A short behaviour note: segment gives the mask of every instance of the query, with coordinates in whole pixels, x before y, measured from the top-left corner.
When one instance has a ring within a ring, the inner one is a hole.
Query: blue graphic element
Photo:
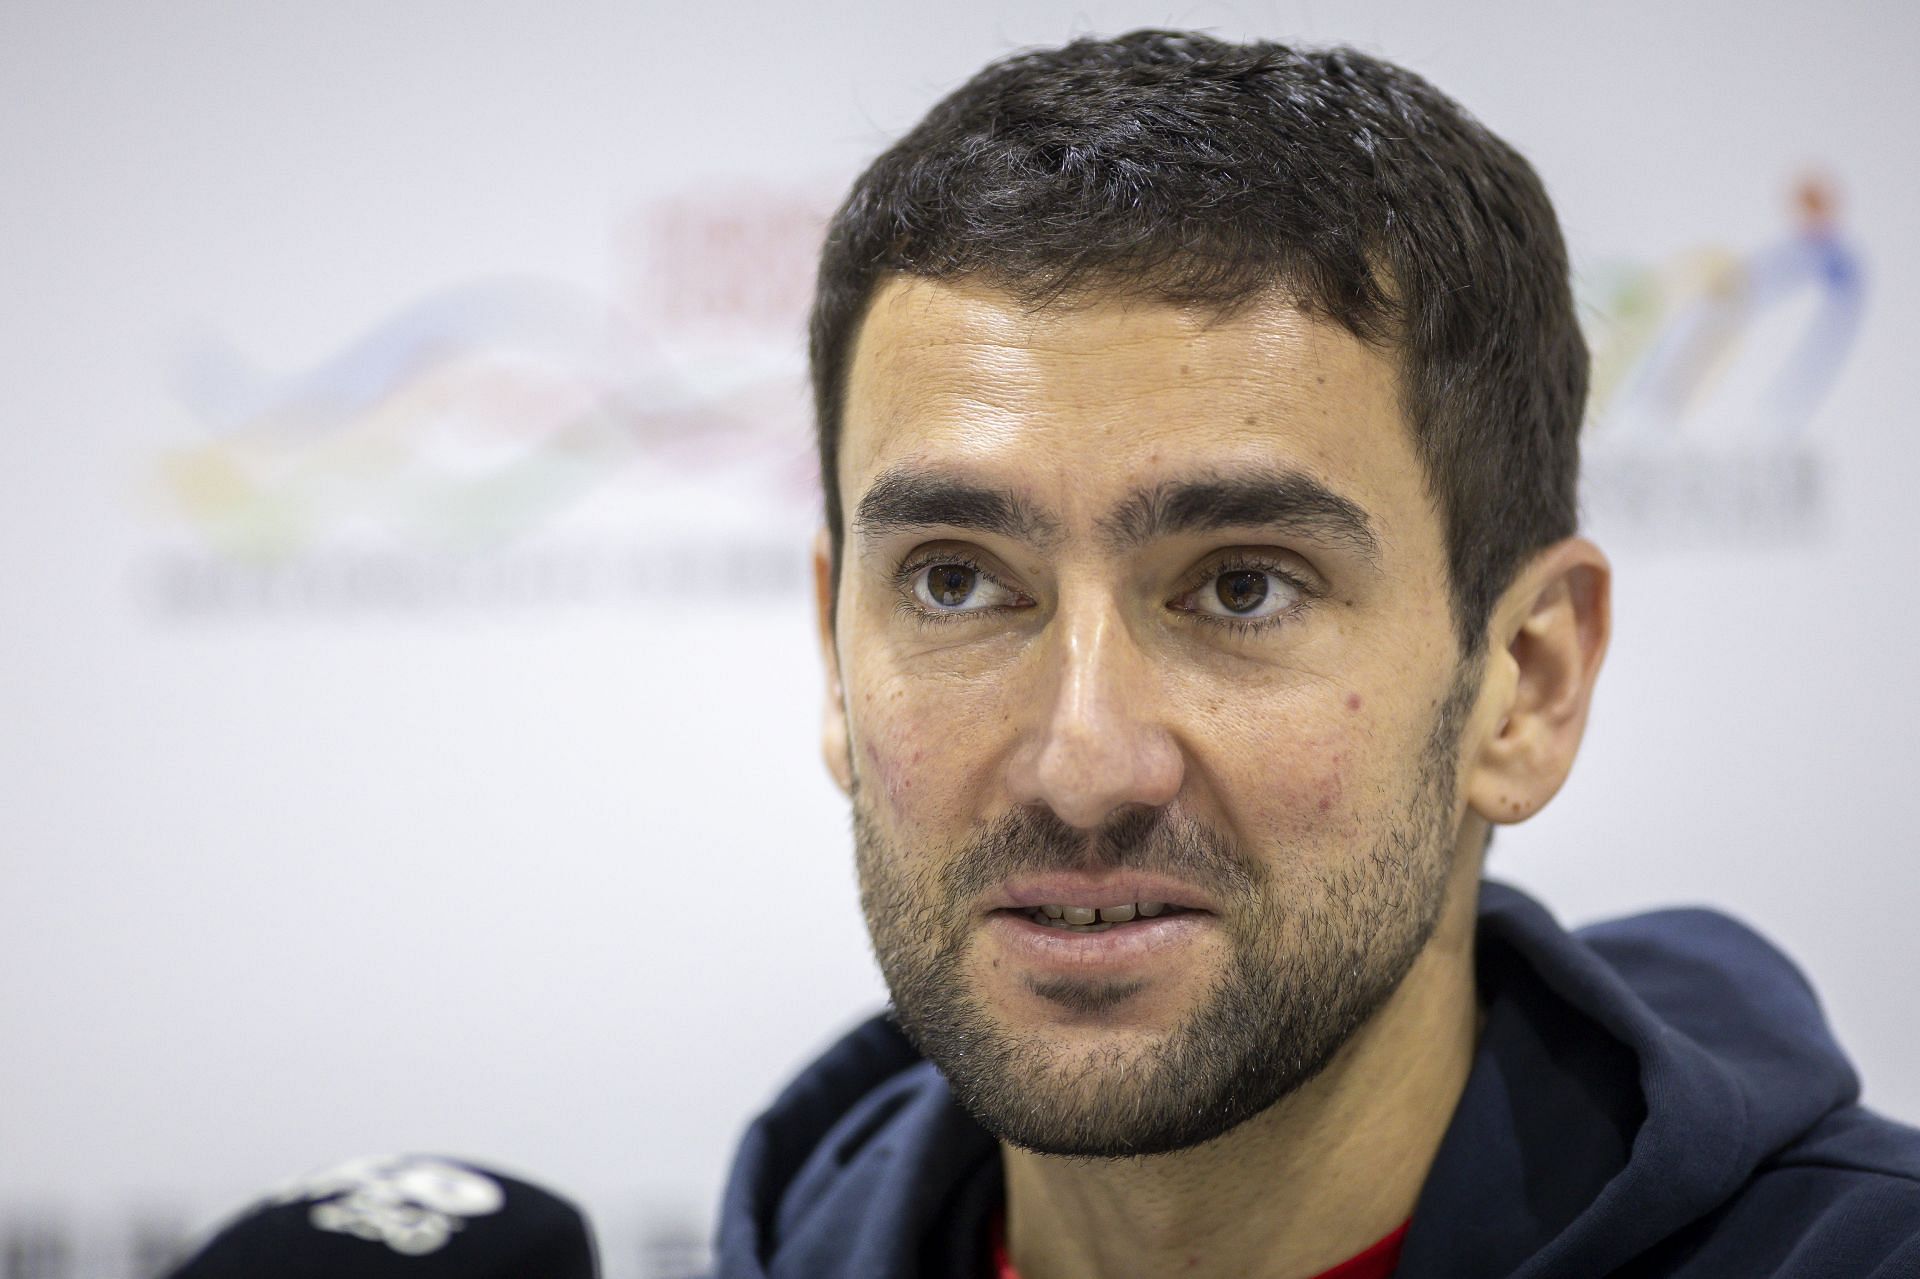
[[[1627,373],[1605,416],[1622,424],[1628,436],[1676,432],[1735,360],[1749,334],[1769,315],[1811,297],[1813,304],[1796,339],[1766,383],[1747,435],[1784,444],[1802,435],[1821,402],[1831,389],[1858,334],[1865,313],[1865,276],[1859,256],[1837,231],[1825,189],[1809,181],[1798,193],[1802,223],[1788,239],[1742,258],[1694,264],[1703,276],[1670,303],[1649,343]]]

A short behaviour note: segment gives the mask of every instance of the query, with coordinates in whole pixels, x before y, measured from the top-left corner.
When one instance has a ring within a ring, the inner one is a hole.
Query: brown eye
[[[1027,601],[982,571],[962,562],[936,562],[912,570],[907,589],[924,614],[964,616],[981,613],[998,607],[1017,606]]]
[[[928,570],[927,587],[929,595],[935,604],[948,608],[957,608],[965,605],[975,589],[978,576],[976,571],[962,564],[935,565]]]
[[[1254,611],[1268,596],[1267,573],[1255,571],[1235,571],[1220,574],[1215,581],[1214,592],[1220,604],[1233,614],[1244,614]]]
[[[1179,606],[1214,617],[1246,621],[1262,620],[1291,611],[1302,602],[1304,590],[1282,572],[1252,568],[1229,568],[1218,572],[1202,586],[1188,595]]]

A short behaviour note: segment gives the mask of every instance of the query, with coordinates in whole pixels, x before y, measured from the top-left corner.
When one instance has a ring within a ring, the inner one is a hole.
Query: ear
[[[851,793],[852,775],[847,716],[835,638],[835,591],[831,544],[828,532],[823,528],[814,536],[813,563],[818,629],[826,676],[825,702],[823,708],[822,745],[823,757],[829,772],[843,792]]]
[[[1489,656],[1480,701],[1474,717],[1477,744],[1468,765],[1465,795],[1470,809],[1491,823],[1519,823],[1540,810],[1557,793],[1570,771],[1584,732],[1591,698],[1610,635],[1610,567],[1603,553],[1586,538],[1574,537],[1552,545],[1532,558],[1498,601],[1489,620]]]

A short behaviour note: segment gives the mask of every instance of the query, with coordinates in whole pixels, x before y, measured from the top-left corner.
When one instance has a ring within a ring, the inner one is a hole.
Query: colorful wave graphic
[[[563,526],[631,534],[651,511],[695,499],[742,526],[811,513],[817,490],[809,438],[800,317],[779,319],[791,300],[780,290],[747,307],[770,262],[788,262],[807,221],[793,213],[760,236],[695,234],[739,213],[695,204],[644,230],[654,269],[630,305],[581,287],[528,279],[487,280],[447,289],[400,308],[306,370],[264,373],[226,347],[205,344],[178,368],[178,394],[205,429],[203,441],[165,452],[157,469],[164,505],[218,556],[267,565],[313,551],[370,546],[430,553],[488,552]],[[1748,254],[1702,250],[1656,266],[1633,264],[1595,272],[1585,298],[1596,362],[1590,431],[1597,453],[1650,454],[1706,442],[1748,450],[1792,448],[1830,391],[1863,322],[1865,291],[1862,261],[1840,230],[1826,186],[1809,180],[1796,191],[1797,224],[1784,239]],[[728,284],[676,311],[676,293]]]
[[[547,526],[614,482],[720,477],[764,503],[807,503],[814,492],[797,328],[792,343],[768,343],[762,334],[734,333],[717,349],[678,344],[648,330],[632,313],[586,290],[540,281],[502,280],[455,287],[403,308],[309,369],[280,377],[261,373],[227,350],[201,349],[180,368],[179,395],[209,430],[206,442],[170,451],[160,461],[161,486],[170,506],[216,549],[245,559],[280,559],[320,544],[368,541],[447,551],[486,550]]]

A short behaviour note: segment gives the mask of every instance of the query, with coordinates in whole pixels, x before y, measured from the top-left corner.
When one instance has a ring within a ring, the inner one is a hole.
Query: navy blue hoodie
[[[1519,891],[1488,882],[1481,899],[1476,963],[1486,1020],[1469,1079],[1417,1205],[1396,1279],[1571,1279],[1615,1275],[1649,1279],[1903,1279],[1920,1276],[1920,1132],[1878,1117],[1857,1105],[1858,1080],[1829,1033],[1808,984],[1783,956],[1744,927],[1707,910],[1666,911],[1568,933]],[[996,1143],[953,1104],[943,1079],[884,1017],[860,1026],[805,1071],[746,1133],[724,1200],[718,1238],[717,1279],[901,1278],[981,1279],[989,1274],[988,1221],[1004,1195]]]

